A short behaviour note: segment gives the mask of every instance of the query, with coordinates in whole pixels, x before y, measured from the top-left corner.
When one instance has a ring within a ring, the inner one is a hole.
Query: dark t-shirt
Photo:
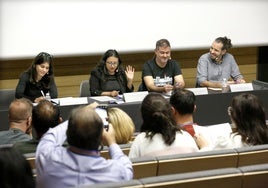
[[[141,90],[147,90],[147,89],[144,82],[143,77],[148,76],[152,76],[154,80],[157,77],[163,78],[167,77],[171,77],[172,79],[172,86],[174,83],[174,77],[178,75],[181,75],[182,73],[178,62],[174,60],[168,60],[167,65],[163,68],[160,67],[156,64],[155,59],[156,58],[153,58],[145,63],[143,66],[142,75],[142,86],[138,89]]]

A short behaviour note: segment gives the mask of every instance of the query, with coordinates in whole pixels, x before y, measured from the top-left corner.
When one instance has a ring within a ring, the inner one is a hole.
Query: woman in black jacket
[[[16,89],[15,97],[18,98],[26,98],[32,101],[33,102],[37,103],[45,98],[44,96],[49,94],[51,98],[57,98],[58,94],[56,85],[54,79],[54,74],[53,59],[51,55],[45,52],[40,52],[34,59],[30,67],[24,72],[21,75],[18,83]]]
[[[134,88],[133,84],[132,84],[134,76],[134,69],[132,66],[128,65],[125,70],[121,67],[122,62],[120,57],[117,51],[113,50],[109,49],[111,50],[106,51],[101,59],[100,63],[91,71],[90,79],[89,80],[91,96],[108,96],[115,97],[121,94],[128,92],[133,92]]]

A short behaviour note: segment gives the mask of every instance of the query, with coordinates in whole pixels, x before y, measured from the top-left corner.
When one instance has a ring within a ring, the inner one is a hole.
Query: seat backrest
[[[124,188],[143,188],[143,186],[139,180],[132,179],[134,180],[124,181],[116,182],[104,183],[100,183],[92,185],[82,185],[75,187],[78,188],[93,188],[91,187],[98,188],[119,188],[117,187]]]
[[[131,159],[134,172],[134,177],[132,178],[137,179],[147,177],[156,176],[157,174],[158,163],[155,157],[149,156],[142,156],[144,157],[133,158]]]
[[[206,188],[211,187],[224,188],[228,187],[229,188],[234,188],[241,187],[242,181],[242,174],[240,170],[236,168],[226,168],[222,169],[217,169],[201,171],[184,173],[175,174],[144,178],[139,179],[142,184],[146,187],[165,188],[181,188],[179,187],[188,188],[196,187],[201,188]]]
[[[259,145],[246,147],[238,148],[234,149],[237,151],[238,155],[238,163],[237,167],[245,166],[250,165],[260,164],[264,163],[268,163],[268,144],[263,144],[265,145]]]
[[[212,151],[198,152],[183,154],[172,155],[166,156],[162,156],[156,157],[158,161],[158,174],[156,175],[162,175],[178,173],[191,172],[203,170],[206,170],[222,168],[231,168],[231,167],[235,168],[237,165],[238,159],[238,155],[236,151],[232,149],[228,149],[224,150],[218,150]]]
[[[32,169],[35,169],[35,160],[36,158],[35,153],[27,153],[25,154],[24,155],[24,156],[29,163]]]
[[[119,144],[119,148],[120,147],[124,154],[128,156],[130,150],[131,144],[132,143],[127,143],[129,144]],[[100,153],[102,157],[104,157],[106,159],[110,159],[109,148],[106,146],[104,146]]]
[[[15,99],[15,89],[1,89],[0,92],[0,106],[9,106],[11,102]]]
[[[89,80],[83,80],[80,84],[80,97],[89,97],[90,95],[90,91]]]
[[[242,188],[250,188],[254,187],[259,188],[266,188],[268,184],[268,163],[264,164],[254,165],[244,166],[239,168],[241,171],[243,175]]]

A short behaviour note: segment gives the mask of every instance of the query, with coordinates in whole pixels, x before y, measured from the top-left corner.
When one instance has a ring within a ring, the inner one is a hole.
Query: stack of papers
[[[195,134],[200,134],[204,136],[211,146],[214,146],[219,137],[228,137],[232,133],[232,129],[230,124],[228,123],[221,123],[223,124],[218,124],[206,126],[192,125],[192,127],[185,127],[185,130],[191,134],[192,136]]]

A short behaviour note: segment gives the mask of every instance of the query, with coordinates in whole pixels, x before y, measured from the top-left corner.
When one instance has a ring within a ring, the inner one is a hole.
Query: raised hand
[[[135,69],[131,66],[129,65],[127,66],[126,67],[125,73],[126,75],[128,80],[133,80],[134,76]]]

